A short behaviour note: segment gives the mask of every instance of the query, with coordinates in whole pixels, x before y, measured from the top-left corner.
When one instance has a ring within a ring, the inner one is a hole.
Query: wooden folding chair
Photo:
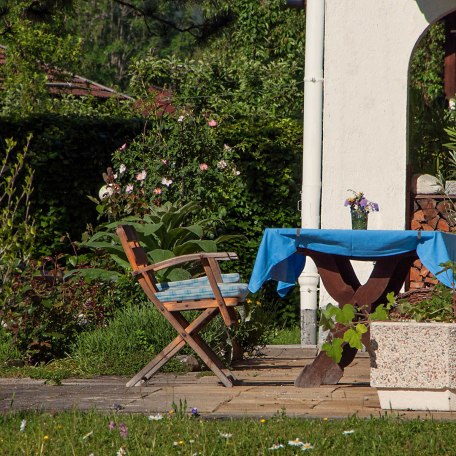
[[[213,351],[202,338],[199,333],[210,321],[220,313],[227,327],[237,323],[238,319],[234,308],[244,300],[248,292],[246,284],[239,283],[239,274],[221,274],[218,261],[238,259],[236,253],[198,253],[180,256],[154,264],[150,264],[145,249],[141,246],[135,229],[129,225],[119,225],[117,233],[130,264],[143,290],[159,311],[177,331],[178,336],[126,384],[127,387],[136,386],[148,380],[187,344],[191,347],[201,359],[214,373],[226,387],[231,387],[236,380],[234,376],[223,364]],[[201,261],[206,277],[161,284],[157,283],[154,273],[159,270],[187,262]],[[194,310],[202,312],[190,323],[180,312]]]

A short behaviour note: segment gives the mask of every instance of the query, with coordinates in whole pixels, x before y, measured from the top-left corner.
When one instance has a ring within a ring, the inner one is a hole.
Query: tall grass
[[[73,356],[81,370],[89,374],[106,375],[131,375],[140,369],[167,345],[176,336],[176,332],[161,314],[151,305],[134,306],[132,305],[118,311],[108,326],[89,332],[81,333],[74,347]]]
[[[430,456],[455,454],[456,442],[456,423],[427,420],[403,420],[395,417],[360,419],[355,417],[343,420],[324,420],[292,419],[280,415],[273,419],[215,420],[174,416],[166,416],[160,421],[150,420],[147,416],[139,415],[88,413],[74,411],[56,414],[8,413],[0,415],[0,455],[47,455],[51,456],[82,455],[164,455],[218,455],[222,456],[241,455],[268,455],[272,454],[289,455],[303,454],[303,443],[308,443],[309,449],[305,454],[338,456],[409,455]]]

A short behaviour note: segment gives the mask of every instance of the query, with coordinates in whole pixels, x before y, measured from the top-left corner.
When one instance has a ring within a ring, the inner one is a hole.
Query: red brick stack
[[[456,226],[447,213],[451,209],[451,204],[445,196],[441,195],[415,195],[411,224],[411,229],[415,230],[432,231],[456,232]],[[416,289],[432,287],[438,282],[428,269],[423,266],[420,260],[416,260],[413,265],[410,271],[410,280],[409,289]]]

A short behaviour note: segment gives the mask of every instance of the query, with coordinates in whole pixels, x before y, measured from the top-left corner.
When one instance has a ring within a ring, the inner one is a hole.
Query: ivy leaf
[[[340,338],[334,338],[333,340],[329,342],[325,342],[322,346],[322,350],[325,351],[326,355],[337,363],[339,363],[342,357],[342,351],[343,353],[342,346],[343,340]]]
[[[346,331],[343,336],[343,341],[347,342],[350,346],[350,347],[359,349],[359,350],[363,348],[361,341],[362,334],[366,333],[368,328],[363,324],[357,324],[355,329],[351,328]]]
[[[325,310],[321,313],[319,325],[321,326],[324,331],[332,330],[335,326],[334,320],[332,318]]]
[[[376,308],[374,312],[372,312],[369,316],[369,320],[377,320],[381,321],[388,320],[388,313],[386,309],[385,310],[385,305],[381,304]]]
[[[353,320],[355,316],[355,310],[353,305],[349,304],[345,304],[336,315],[336,321],[341,324],[345,325],[349,325]]]

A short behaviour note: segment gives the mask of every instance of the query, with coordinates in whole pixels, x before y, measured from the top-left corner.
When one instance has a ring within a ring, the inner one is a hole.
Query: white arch
[[[456,9],[456,0],[326,0],[325,25],[323,147],[321,228],[350,228],[350,213],[343,204],[348,188],[365,192],[367,198],[380,204],[380,212],[372,215],[369,220],[369,229],[406,229],[406,194],[408,171],[407,154],[408,102],[408,76],[410,59],[415,46],[429,25]],[[320,304],[324,305],[330,301],[323,289],[320,296]],[[363,268],[358,268],[358,273],[363,274]]]

